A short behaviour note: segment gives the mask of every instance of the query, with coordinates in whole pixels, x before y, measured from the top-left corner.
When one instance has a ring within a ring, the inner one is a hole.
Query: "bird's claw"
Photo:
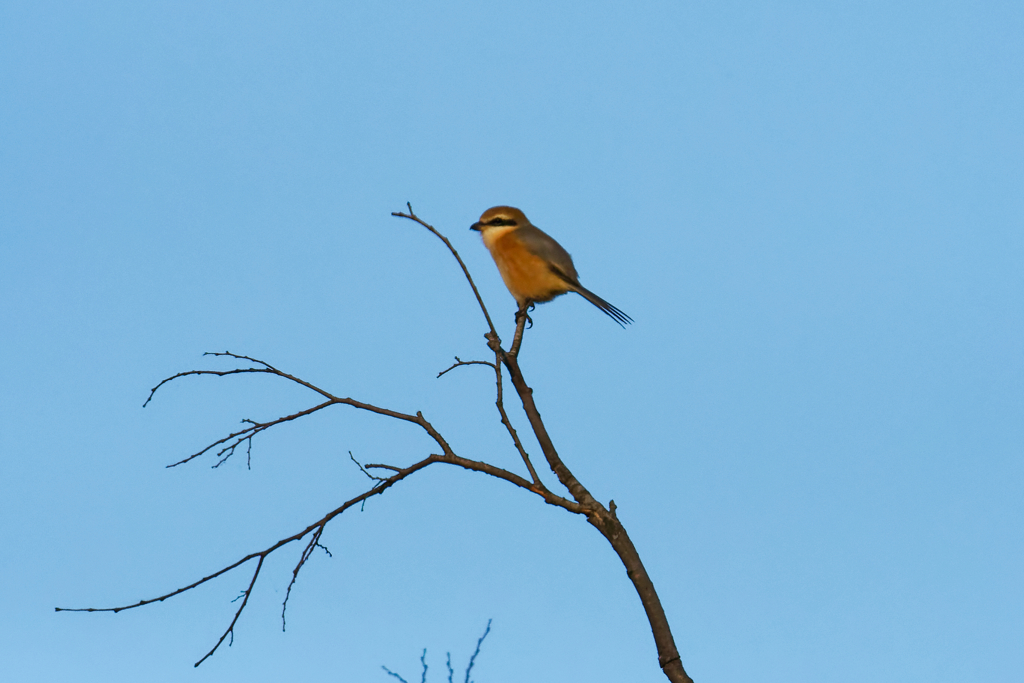
[[[525,319],[528,324],[528,329],[533,327],[533,323],[532,318],[529,316],[528,311],[532,311],[535,306],[535,304],[531,302],[528,306],[519,309],[516,314],[515,318],[517,325],[521,318],[525,318]]]

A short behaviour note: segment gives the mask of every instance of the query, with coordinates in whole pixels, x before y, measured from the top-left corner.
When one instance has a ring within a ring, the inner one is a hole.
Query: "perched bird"
[[[506,206],[498,206],[486,210],[470,229],[480,231],[484,244],[490,252],[508,289],[519,305],[519,315],[525,315],[531,304],[547,302],[566,292],[576,292],[623,326],[633,321],[630,317],[580,284],[577,272],[568,252],[551,237],[533,225],[519,209]]]

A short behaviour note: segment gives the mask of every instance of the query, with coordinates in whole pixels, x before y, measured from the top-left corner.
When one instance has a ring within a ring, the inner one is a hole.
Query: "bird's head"
[[[525,225],[529,223],[523,212],[516,208],[507,206],[496,206],[485,211],[481,216],[478,222],[471,225],[471,230],[476,230],[482,233],[491,228],[507,226],[514,227]]]

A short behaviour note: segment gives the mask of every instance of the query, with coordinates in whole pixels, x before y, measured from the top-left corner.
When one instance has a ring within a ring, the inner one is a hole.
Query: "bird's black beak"
[[[482,224],[479,222],[473,224],[470,228],[472,230],[478,231],[482,231]]]

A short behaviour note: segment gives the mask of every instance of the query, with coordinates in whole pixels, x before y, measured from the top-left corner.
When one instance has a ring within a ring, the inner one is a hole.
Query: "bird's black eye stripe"
[[[517,225],[515,220],[498,217],[496,217],[487,222],[486,224],[492,226],[504,226]]]

